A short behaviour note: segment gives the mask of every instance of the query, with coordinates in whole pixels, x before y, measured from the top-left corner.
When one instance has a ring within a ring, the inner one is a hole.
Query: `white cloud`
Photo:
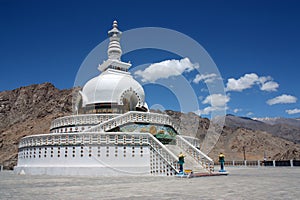
[[[194,112],[195,114],[200,115],[207,115],[213,112],[218,111],[223,111],[228,109],[228,107],[215,107],[209,106],[207,107],[202,110],[198,110]]]
[[[193,81],[193,82],[197,84],[201,81],[204,81],[206,83],[210,83],[214,81],[216,78],[217,80],[217,75],[214,73],[210,74],[197,74]]]
[[[212,107],[220,107],[224,106],[230,101],[230,97],[227,95],[217,94],[213,94],[208,96],[201,102],[204,104],[211,104]]]
[[[134,73],[134,74],[139,76],[142,77],[142,81],[145,82],[154,82],[159,79],[164,78],[168,78],[174,76],[178,76],[185,72],[189,72],[197,68],[199,68],[199,64],[194,64],[190,62],[189,58],[184,58],[180,60],[174,60],[176,59],[170,60],[166,60],[158,63],[154,63],[152,64],[144,70],[139,70]]]
[[[286,113],[291,114],[289,115],[300,113],[300,109],[296,108],[291,110],[286,110]]]
[[[263,76],[259,77],[258,75],[254,73],[249,73],[251,74],[246,74],[238,79],[231,78],[227,80],[226,89],[228,91],[238,91],[240,92],[246,89],[252,88],[255,85],[259,85],[261,90],[264,91],[269,91],[269,92],[273,91],[277,91],[277,89],[279,86],[279,84],[274,81],[273,81],[272,77],[268,76],[268,77]]]
[[[201,102],[204,98],[203,96],[199,96],[198,98]]]
[[[219,111],[223,111],[228,109],[229,108],[225,105],[230,101],[230,97],[225,95],[219,94],[213,94],[208,96],[201,102],[204,104],[209,104],[211,105],[207,107],[202,110],[199,110],[194,113],[201,115],[207,115],[213,112]]]
[[[239,109],[237,108],[232,111],[235,113],[242,111],[242,109]]]
[[[262,86],[260,88],[261,90],[266,91],[277,91],[277,89],[279,86],[279,84],[273,81],[269,81],[269,82],[262,83]]]
[[[199,91],[204,92],[208,92],[210,91],[206,88],[201,88],[201,90]]]
[[[250,74],[246,74],[238,79],[237,80],[233,78],[228,79],[226,90],[229,91],[241,91],[250,88],[257,82],[259,78],[256,74],[252,73]]]
[[[206,115],[210,114],[211,112],[220,110],[222,108],[217,107],[213,107],[209,106],[210,107],[207,107],[202,110],[201,109],[201,114]]]
[[[266,103],[269,105],[281,104],[294,103],[297,101],[297,98],[293,96],[284,94],[283,95],[276,97],[272,99],[269,99]]]
[[[255,113],[251,112],[249,112],[245,115],[250,116],[254,114]]]

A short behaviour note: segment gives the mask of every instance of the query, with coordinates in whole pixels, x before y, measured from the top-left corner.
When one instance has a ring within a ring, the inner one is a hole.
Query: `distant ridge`
[[[225,121],[225,125],[232,128],[236,128],[241,127],[246,128],[251,130],[255,130],[264,131],[272,134],[272,135],[286,139],[296,143],[300,143],[300,121],[295,119],[285,118],[258,118],[250,119],[252,118],[239,117],[231,115],[227,115]]]
[[[300,118],[286,118],[277,117],[273,118],[253,118],[254,120],[261,121],[265,123],[273,125],[278,124],[284,124],[297,127],[300,128]]]

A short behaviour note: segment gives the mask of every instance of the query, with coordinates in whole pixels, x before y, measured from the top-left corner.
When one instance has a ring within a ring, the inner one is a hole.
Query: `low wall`
[[[252,167],[273,167],[296,167],[300,166],[300,160],[282,160],[278,161],[274,160],[270,161],[250,160],[240,160],[236,161],[232,160],[234,161],[225,161],[225,166],[234,166],[239,167],[237,166]],[[219,162],[215,162],[215,165],[219,165]]]

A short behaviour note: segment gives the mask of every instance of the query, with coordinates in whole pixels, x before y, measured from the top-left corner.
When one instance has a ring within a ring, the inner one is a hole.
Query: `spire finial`
[[[118,27],[118,23],[115,19],[113,23],[113,28],[117,28]]]
[[[122,52],[120,44],[120,39],[122,32],[118,30],[118,24],[116,20],[113,23],[113,27],[109,32],[108,30],[108,34],[110,41],[107,53],[108,53],[108,57],[109,59],[113,59],[120,60],[120,58],[122,54]]]

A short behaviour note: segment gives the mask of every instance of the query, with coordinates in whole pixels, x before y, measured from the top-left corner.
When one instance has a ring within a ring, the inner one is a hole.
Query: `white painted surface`
[[[103,103],[116,103],[120,104],[122,99],[121,98],[122,94],[124,94],[127,90],[127,92],[131,91],[135,93],[139,99],[137,107],[142,107],[144,104],[145,96],[144,91],[141,85],[128,73],[116,70],[109,69],[102,73],[98,76],[88,81],[84,86],[82,90],[83,96],[82,95],[83,101],[83,106],[88,104]]]

